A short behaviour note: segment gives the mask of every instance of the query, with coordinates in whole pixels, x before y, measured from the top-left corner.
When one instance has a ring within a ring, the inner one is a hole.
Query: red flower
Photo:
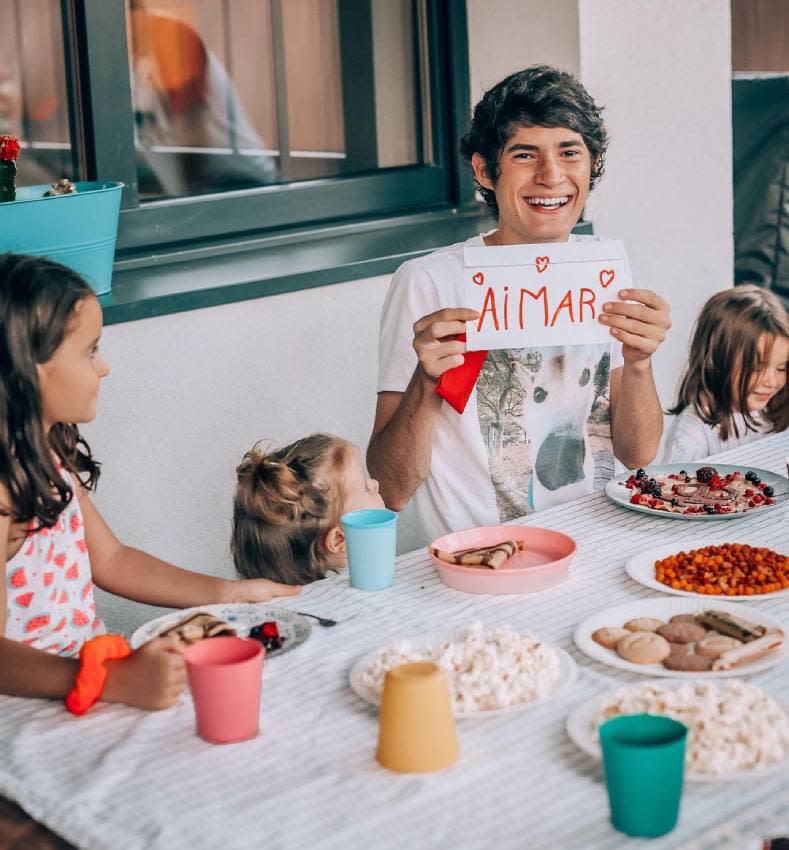
[[[0,160],[7,161],[14,161],[20,156],[21,148],[18,139],[14,136],[10,135],[0,135]]]

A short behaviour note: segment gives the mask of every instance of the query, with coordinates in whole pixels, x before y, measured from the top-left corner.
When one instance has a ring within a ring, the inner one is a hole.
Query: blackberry
[[[705,484],[718,474],[716,469],[712,467],[702,467],[696,470],[696,477],[699,482]]]
[[[774,492],[774,488],[768,485],[769,486],[765,486],[764,490],[762,491],[765,496],[769,497],[773,496]]]

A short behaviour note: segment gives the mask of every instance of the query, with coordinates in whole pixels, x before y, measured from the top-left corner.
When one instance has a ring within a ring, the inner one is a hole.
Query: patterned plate
[[[624,484],[632,473],[628,472],[608,481],[605,488],[606,495],[617,504],[628,509],[667,519],[706,521],[729,520],[751,515],[755,511],[761,513],[786,504],[789,487],[789,482],[785,476],[744,464],[732,465],[714,463],[714,468],[722,475],[737,471],[744,472],[751,471],[756,472],[762,481],[773,487],[775,501],[773,505],[763,505],[737,513],[719,514],[683,514],[657,510],[646,506],[629,503],[634,491],[627,488]],[[702,463],[684,463],[646,466],[645,470],[649,476],[663,476],[683,470],[691,474],[700,468],[712,464]]]
[[[137,629],[131,637],[131,646],[135,649],[155,637],[162,631],[191,615],[198,612],[207,612],[229,623],[237,632],[239,636],[247,637],[251,628],[265,621],[276,621],[280,635],[284,639],[282,648],[265,653],[267,659],[284,653],[305,642],[310,635],[312,628],[308,620],[295,612],[266,603],[240,603],[238,604],[212,604],[177,611],[167,614],[148,622]]]

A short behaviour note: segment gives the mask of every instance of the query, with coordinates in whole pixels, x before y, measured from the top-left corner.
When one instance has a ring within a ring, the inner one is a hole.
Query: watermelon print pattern
[[[86,639],[105,631],[104,623],[96,616],[96,606],[82,513],[75,495],[52,529],[30,529],[22,546],[6,564],[5,582],[8,589],[6,637],[20,641],[44,651],[68,656],[77,655]],[[65,470],[60,470],[65,480],[74,489],[72,479]]]
[[[27,584],[27,579],[24,567],[22,567],[11,572],[8,576],[8,587],[12,589],[19,589],[23,587]]]

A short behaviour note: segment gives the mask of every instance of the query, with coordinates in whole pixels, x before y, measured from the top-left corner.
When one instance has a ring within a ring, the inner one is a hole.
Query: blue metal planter
[[[16,201],[0,204],[0,252],[11,252],[44,256],[68,266],[81,274],[99,295],[110,291],[121,196],[122,182],[76,182],[76,193],[51,197],[42,197],[49,185],[16,188]]]

